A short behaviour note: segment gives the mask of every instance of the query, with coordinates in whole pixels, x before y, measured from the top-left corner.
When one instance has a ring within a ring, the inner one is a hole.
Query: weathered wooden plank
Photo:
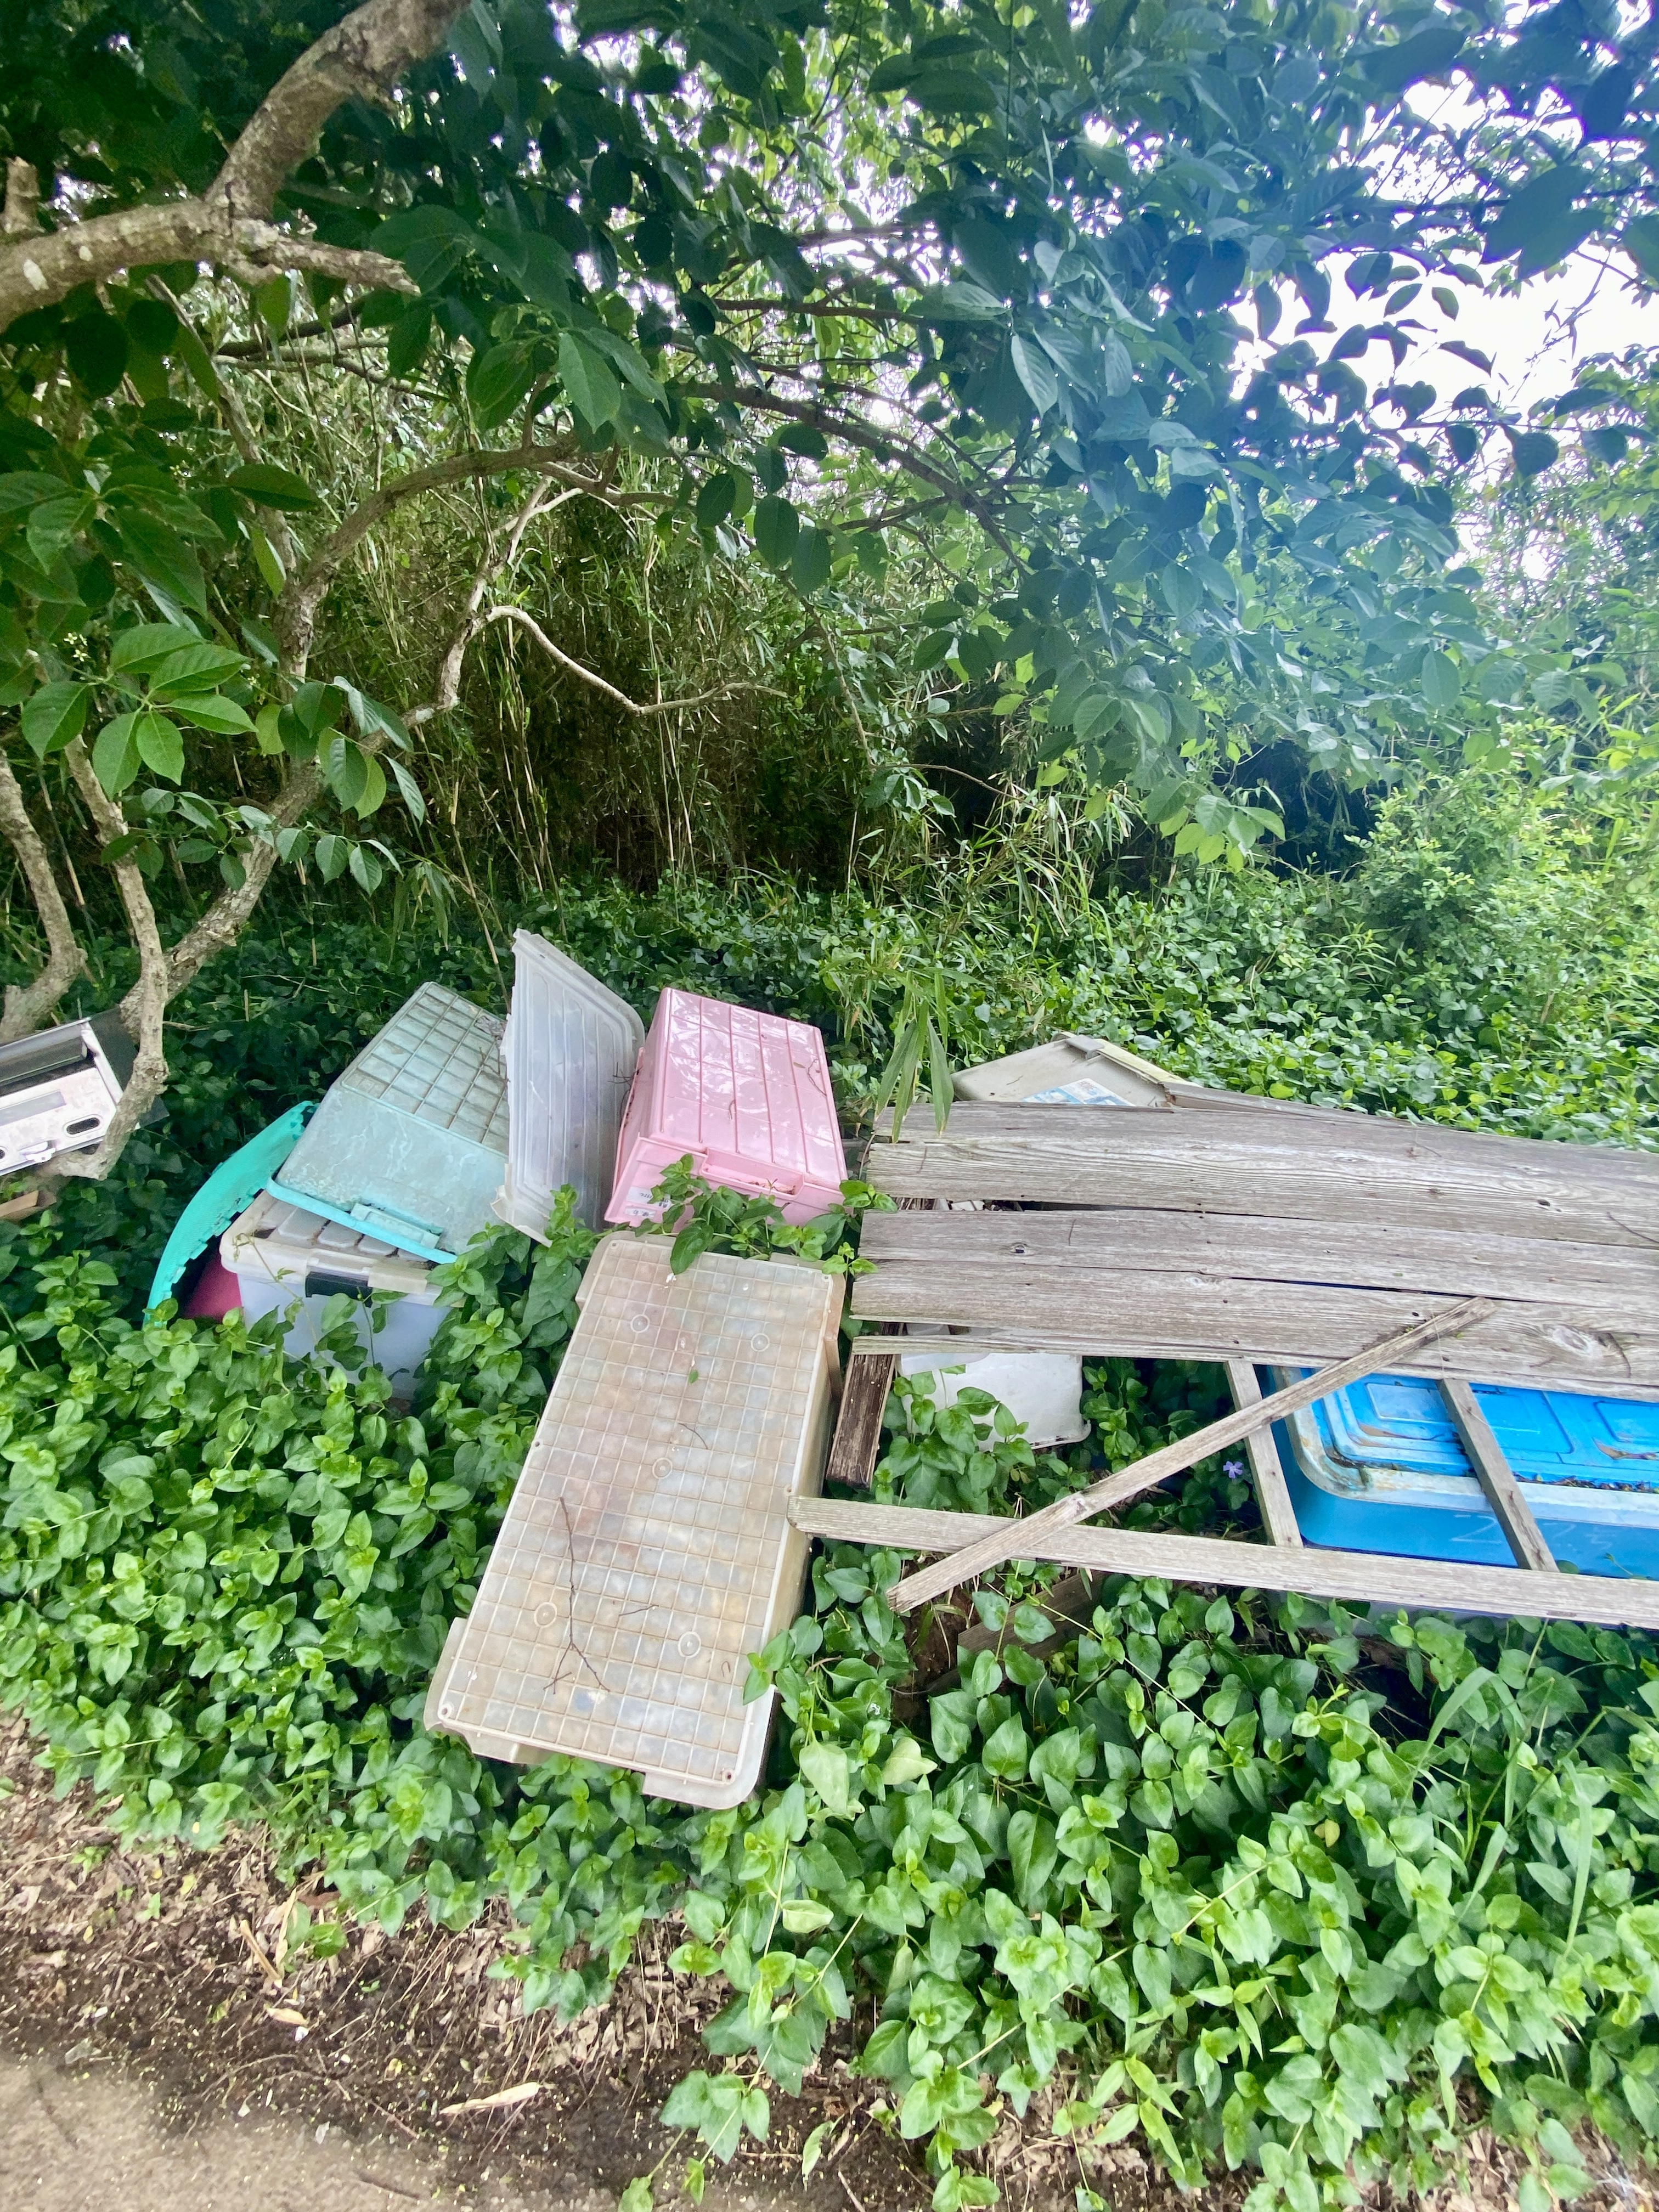
[[[1069,1526],[1121,1504],[1165,1479],[1242,1440],[1269,1419],[1280,1418],[1374,1371],[1388,1369],[1435,1340],[1463,1329],[1478,1330],[1492,1311],[1487,1301],[1460,1301],[1409,1329],[1382,1340],[1349,1360],[1330,1365],[1288,1386],[1261,1403],[1244,1407],[1019,1522],[1004,1522],[1000,1531],[910,1577],[889,1595],[898,1611],[908,1611],[1014,1556],[1009,1548],[1014,1527],[1026,1533]]]
[[[1450,1379],[1441,1384],[1441,1393],[1478,1479],[1518,1565],[1537,1572],[1559,1572],[1556,1561],[1469,1382]]]
[[[1262,1517],[1270,1541],[1279,1546],[1300,1547],[1303,1540],[1271,1425],[1246,1435],[1243,1443]],[[1237,1407],[1261,1404],[1262,1395],[1254,1363],[1247,1361],[1227,1362],[1229,1385]]]
[[[952,1325],[972,1332],[962,1344],[1018,1346],[1104,1355],[1306,1365],[1348,1357],[1379,1335],[1399,1331],[1443,1308],[1440,1298],[1389,1290],[1249,1281],[1198,1273],[1030,1269],[1022,1261],[940,1267],[890,1261],[854,1283],[853,1311],[866,1318]],[[1501,1301],[1477,1338],[1395,1363],[1398,1371],[1649,1398],[1659,1397],[1659,1300],[1614,1298],[1593,1305]]]
[[[1007,1547],[1009,1557],[1048,1559],[1097,1573],[1146,1577],[1206,1585],[1299,1593],[1361,1607],[1376,1605],[1659,1629],[1659,1584],[1638,1578],[1528,1573],[1516,1568],[1493,1568],[1146,1531],[1070,1527],[1038,1532],[1033,1516]],[[797,1496],[787,1502],[791,1522],[809,1535],[920,1553],[951,1553],[1007,1527],[994,1517]]]
[[[1216,1111],[1153,1113],[1067,1106],[957,1106],[947,1129],[870,1146],[865,1176],[889,1194],[1233,1214],[1255,1201],[1275,1217],[1357,1225],[1394,1224],[1450,1231],[1648,1247],[1659,1244],[1659,1164],[1643,1155],[1396,1125],[1380,1141],[1367,1116],[1300,1117]]]
[[[1020,1261],[1050,1271],[1147,1270],[1455,1295],[1589,1303],[1606,1298],[1650,1298],[1659,1307],[1659,1247],[1452,1231],[1391,1221],[1354,1228],[1245,1210],[1251,1197],[1270,1210],[1272,1192],[1240,1194],[1231,1212],[1218,1214],[1127,1206],[1031,1211],[908,1210],[866,1215],[860,1251],[880,1267],[897,1261],[943,1267]]]
[[[825,1472],[826,1480],[860,1488],[869,1487],[879,1453],[884,1410],[898,1364],[899,1352],[893,1351],[848,1363],[837,1421]]]

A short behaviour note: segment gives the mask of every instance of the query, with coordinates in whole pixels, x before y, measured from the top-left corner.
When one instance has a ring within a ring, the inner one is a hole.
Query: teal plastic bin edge
[[[188,1267],[252,1201],[286,1159],[315,1108],[315,1102],[303,1102],[289,1109],[217,1166],[186,1204],[163,1249],[147,1300],[147,1311],[168,1297]]]
[[[380,1240],[416,1257],[435,1265],[450,1264],[458,1256],[453,1251],[415,1239],[390,1219],[386,1212],[368,1210],[356,1214],[283,1182],[273,1174],[266,1178],[263,1188],[278,1200],[315,1215]]]

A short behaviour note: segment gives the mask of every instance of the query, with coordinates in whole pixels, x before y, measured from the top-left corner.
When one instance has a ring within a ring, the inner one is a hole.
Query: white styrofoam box
[[[1091,1430],[1081,1414],[1082,1356],[1053,1352],[953,1352],[947,1339],[935,1346],[901,1353],[899,1371],[905,1376],[933,1375],[934,1403],[951,1407],[963,1389],[981,1389],[998,1400],[1024,1425],[1027,1442],[1035,1449],[1047,1449],[1083,1441]]]
[[[556,948],[535,934],[520,930],[514,938],[514,986],[502,1048],[507,1086],[508,1140],[506,1179],[494,1206],[499,1218],[544,1243],[555,1193],[567,1182],[575,1188],[579,1218],[598,1227],[611,1200],[618,1133],[646,1032],[634,1009]]]
[[[507,1153],[507,1081],[501,1053],[503,1023],[453,991],[429,981],[421,986],[330,1087],[281,1170],[276,1194],[427,1259],[453,1256],[489,1218]]]
[[[244,1313],[250,1320],[298,1305],[284,1340],[289,1357],[306,1358],[316,1353],[325,1305],[341,1291],[361,1301],[357,1319],[358,1339],[372,1360],[386,1370],[396,1396],[411,1395],[415,1375],[443,1317],[428,1265],[376,1238],[262,1193],[222,1236],[220,1263],[237,1279]],[[378,1331],[374,1330],[370,1297],[375,1292],[396,1294]]]
[[[133,1065],[133,1049],[114,1016],[77,1020],[0,1046],[0,1177],[39,1165],[63,1152],[82,1150],[96,1144],[113,1113]]]
[[[602,1241],[581,1284],[580,1316],[467,1619],[452,1631],[425,1705],[427,1727],[460,1736],[478,1753],[530,1764],[556,1753],[640,1771],[648,1794],[714,1809],[738,1805],[759,1783],[773,1713],[773,1694],[744,1705],[748,1662],[799,1610],[808,1544],[786,1517],[788,1498],[817,1492],[827,1449],[843,1285],[819,1270],[706,1253],[678,1277],[669,1271],[669,1239],[618,1233]]]
[[[959,1073],[953,1079],[953,1091],[958,1098],[990,1103],[1079,1103],[1141,1108],[1170,1106],[1174,1093],[1201,1089],[1109,1042],[1073,1033],[1061,1033],[1048,1042]]]

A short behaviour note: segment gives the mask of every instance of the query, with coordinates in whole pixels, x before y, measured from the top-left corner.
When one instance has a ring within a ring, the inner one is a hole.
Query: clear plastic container
[[[954,1095],[960,1099],[988,1103],[1056,1103],[1135,1107],[1164,1107],[1173,1103],[1172,1094],[1200,1088],[1109,1042],[1074,1033],[1062,1033],[1048,1042],[958,1073],[953,1079]]]
[[[41,1164],[61,1153],[85,1149],[98,1143],[131,1077],[135,1052],[117,1018],[112,1015],[81,1019],[0,1046],[0,1178]]]
[[[582,1283],[580,1316],[467,1619],[452,1629],[425,1707],[428,1728],[462,1736],[477,1753],[530,1764],[557,1753],[641,1771],[648,1794],[711,1808],[738,1805],[759,1783],[773,1712],[773,1693],[744,1705],[747,1660],[794,1617],[799,1603],[808,1545],[786,1518],[787,1498],[818,1489],[828,1443],[842,1284],[814,1268],[707,1253],[679,1277],[670,1273],[668,1239],[623,1234],[603,1241]]]
[[[646,1032],[633,1008],[543,938],[520,930],[514,937],[514,986],[503,1047],[508,1095],[507,1173],[494,1208],[502,1220],[544,1243],[555,1192],[567,1182],[576,1189],[578,1214],[588,1224],[598,1226],[610,1201],[619,1130]]]
[[[1026,1441],[1036,1449],[1079,1443],[1089,1436],[1091,1425],[1081,1415],[1082,1355],[1046,1352],[973,1352],[952,1348],[948,1338],[934,1347],[902,1352],[898,1370],[906,1376],[932,1375],[933,1402],[944,1407],[953,1405],[963,1389],[983,1389],[1003,1404],[1024,1427]],[[914,1330],[904,1341],[915,1341]]]
[[[836,1205],[847,1170],[822,1035],[811,1025],[670,988],[661,994],[638,1066],[621,1133],[609,1220],[639,1223],[652,1215],[651,1189],[666,1167],[689,1154],[697,1171],[715,1184],[777,1199],[786,1219],[799,1224]]]
[[[1472,1470],[1448,1408],[1431,1380],[1380,1373],[1337,1393],[1276,1425],[1288,1486],[1304,1541],[1334,1548],[1509,1566],[1514,1556]],[[1659,1404],[1477,1383],[1478,1400],[1557,1562],[1583,1573],[1659,1577]],[[1276,1377],[1282,1383],[1303,1371],[1295,1369]]]
[[[507,1080],[501,1058],[502,1022],[441,985],[421,986],[330,1088],[270,1189],[273,1194],[433,1261],[451,1258],[491,1216],[507,1152]]]
[[[342,1292],[361,1302],[357,1322],[359,1340],[372,1360],[386,1370],[397,1396],[412,1395],[415,1375],[443,1317],[428,1265],[362,1232],[280,1200],[262,1193],[220,1238],[220,1264],[236,1279],[243,1313],[250,1320],[298,1305],[284,1340],[289,1355],[298,1359],[316,1354],[327,1301]],[[370,1299],[375,1291],[398,1294],[374,1332]]]

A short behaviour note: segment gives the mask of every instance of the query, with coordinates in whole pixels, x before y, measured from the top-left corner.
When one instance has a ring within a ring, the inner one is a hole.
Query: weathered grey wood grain
[[[1244,1407],[1015,1523],[1004,1521],[998,1536],[988,1536],[910,1577],[888,1595],[898,1611],[908,1611],[1016,1555],[1008,1547],[1016,1524],[1023,1534],[1068,1526],[1117,1506],[1169,1477],[1238,1442],[1272,1419],[1280,1418],[1364,1376],[1407,1359],[1427,1344],[1464,1329],[1478,1332],[1492,1312],[1488,1302],[1472,1299],[1458,1302],[1411,1328],[1379,1340],[1351,1359],[1334,1364],[1278,1391],[1266,1402]]]
[[[1479,1480],[1518,1565],[1537,1572],[1555,1573],[1558,1565],[1469,1382],[1455,1380],[1442,1382],[1441,1393]]]
[[[1015,1261],[938,1267],[888,1261],[854,1283],[853,1310],[865,1318],[954,1325],[971,1332],[963,1341],[1133,1357],[1304,1364],[1345,1358],[1380,1335],[1404,1328],[1443,1308],[1443,1298],[1389,1290],[1254,1281],[1179,1272],[1053,1270]],[[1477,1339],[1437,1346],[1431,1355],[1394,1361],[1395,1371],[1642,1397],[1659,1397],[1659,1300],[1619,1298],[1592,1304],[1501,1302]]]
[[[961,1104],[946,1128],[870,1146],[865,1175],[888,1194],[1234,1214],[1259,1209],[1264,1215],[1355,1226],[1392,1224],[1448,1231],[1659,1248],[1659,1163],[1642,1155],[1372,1121],[1367,1116],[1276,1116],[1248,1112],[1149,1113],[1067,1106]]]
[[[1072,1527],[1038,1531],[1030,1520],[1007,1546],[1008,1557],[1048,1559],[1098,1573],[1150,1577],[1205,1585],[1297,1592],[1350,1605],[1462,1612],[1659,1629],[1659,1584],[1642,1579],[1528,1573],[1515,1568],[1492,1568],[1152,1532]],[[1007,1528],[995,1517],[797,1496],[787,1502],[790,1520],[810,1535],[921,1553],[950,1553]]]
[[[1229,1275],[1255,1280],[1310,1283],[1555,1302],[1647,1299],[1659,1310],[1659,1247],[1454,1231],[1393,1222],[1355,1227],[1244,1211],[1213,1213],[1117,1206],[1018,1212],[907,1211],[866,1215],[861,1231],[860,1254],[877,1263],[908,1262],[953,1269],[964,1263],[1023,1262],[1048,1270],[1132,1269]]]
[[[1271,1541],[1277,1546],[1300,1547],[1303,1540],[1271,1425],[1249,1434],[1243,1441],[1264,1525]],[[1228,1381],[1236,1407],[1261,1404],[1262,1395],[1254,1364],[1246,1360],[1227,1362]]]
[[[892,1351],[848,1363],[838,1417],[825,1473],[825,1480],[854,1487],[869,1487],[879,1453],[884,1410],[898,1364],[899,1352]]]

